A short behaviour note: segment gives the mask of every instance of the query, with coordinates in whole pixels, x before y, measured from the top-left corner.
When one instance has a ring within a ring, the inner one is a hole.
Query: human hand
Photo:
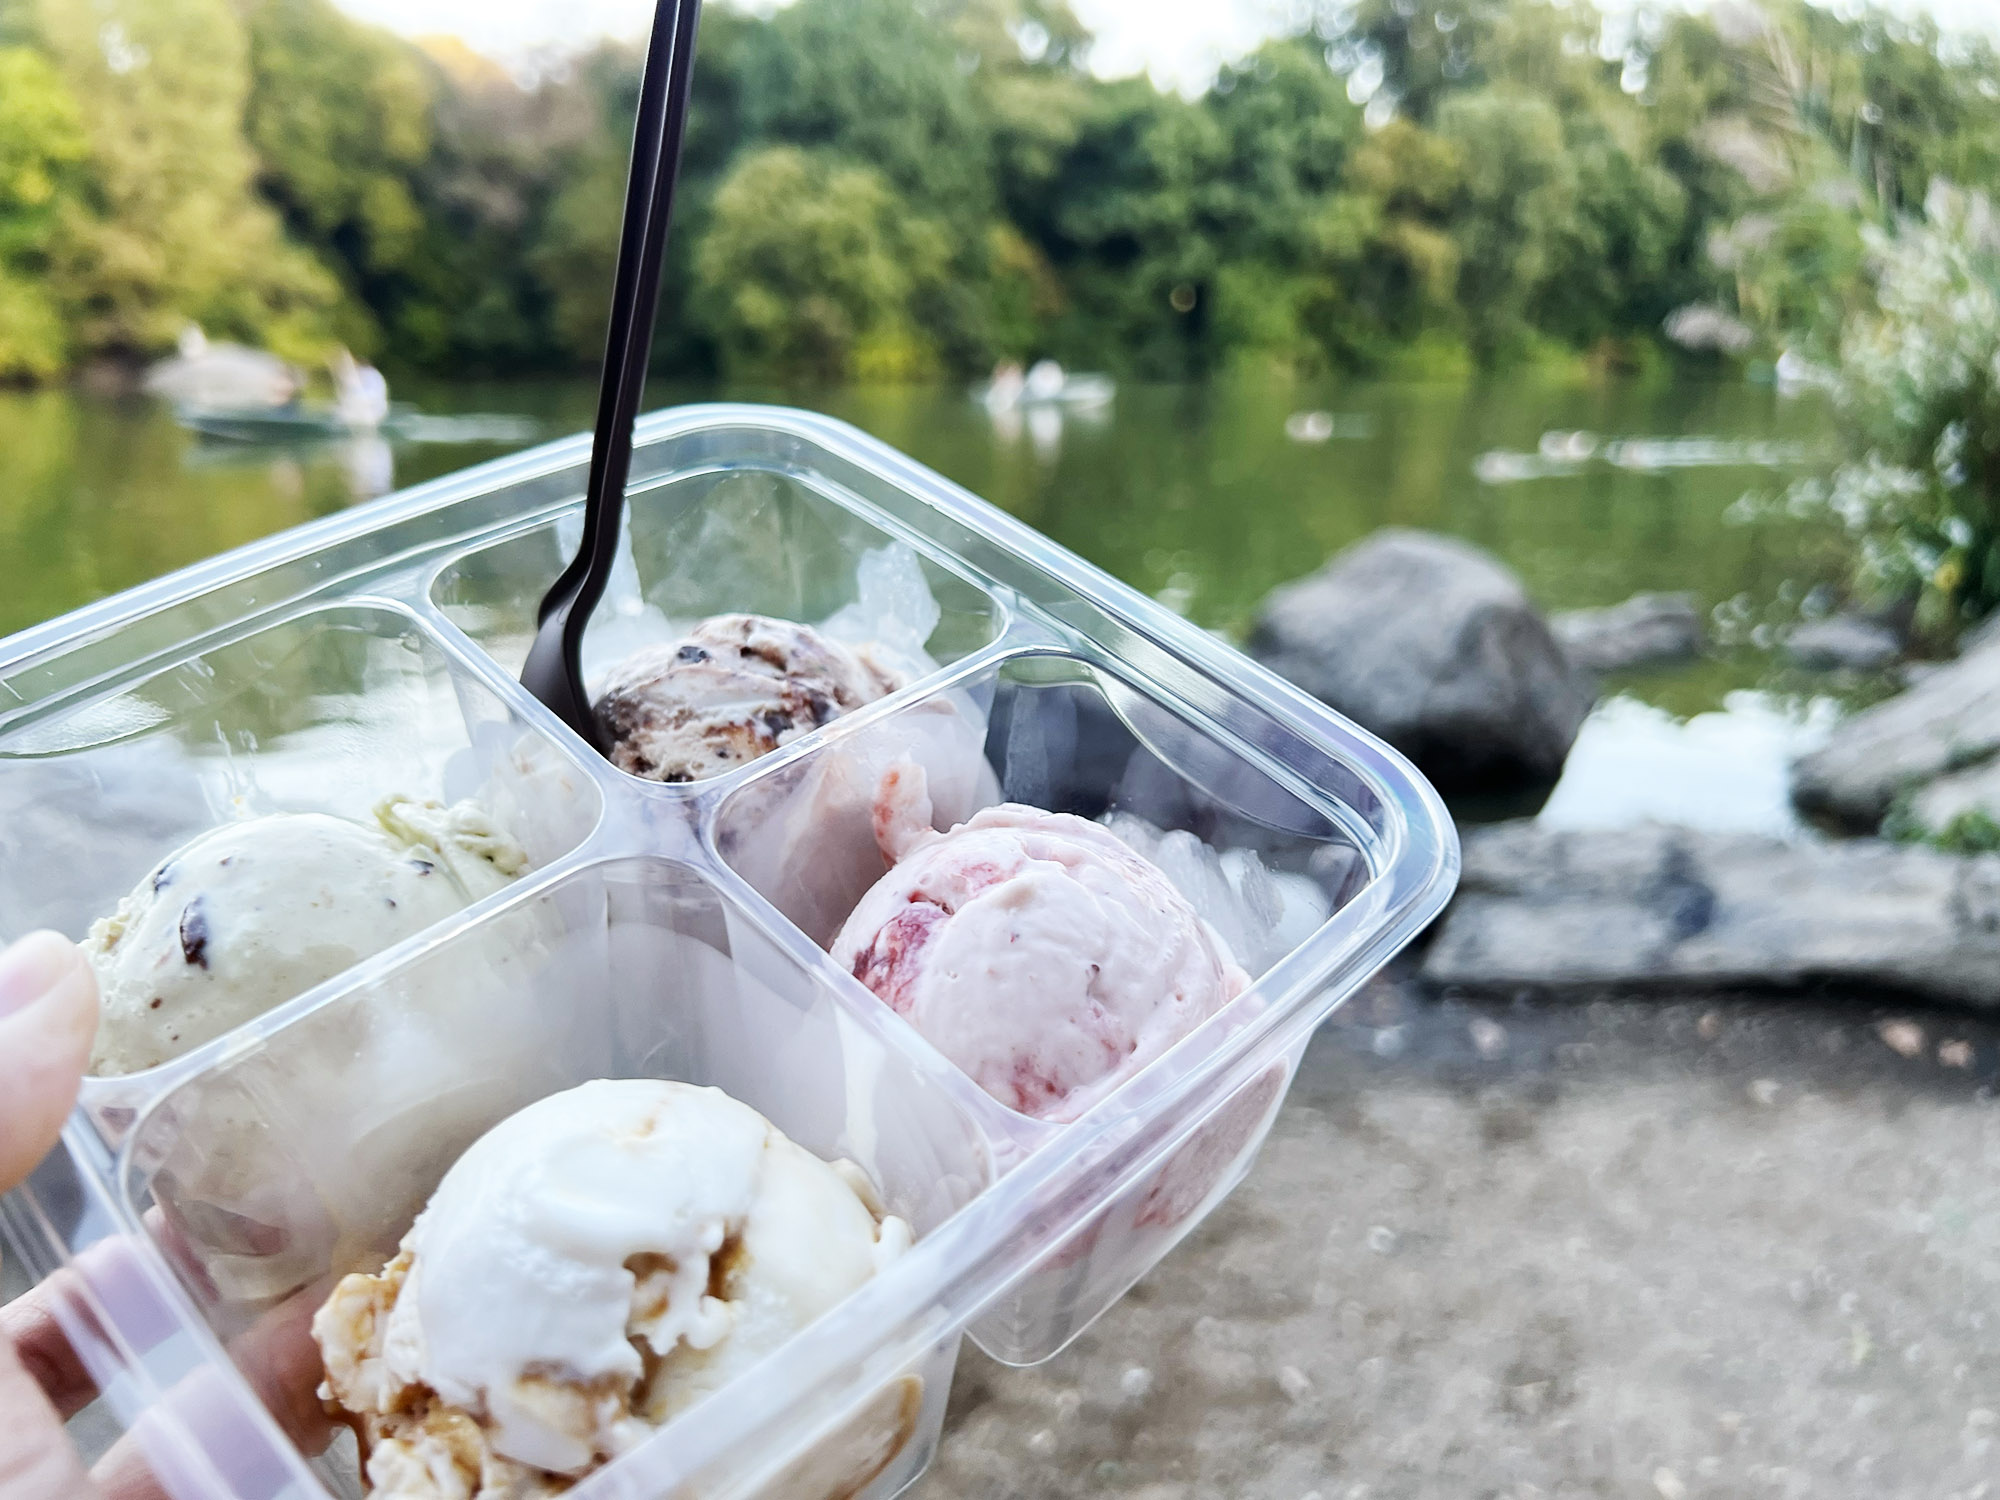
[[[53,1145],[78,1092],[98,1018],[98,994],[92,970],[76,946],[53,932],[37,932],[0,951],[0,1193],[20,1185]],[[93,1386],[46,1306],[29,1296],[0,1311],[0,1500],[70,1500],[96,1493],[61,1423],[90,1399]]]
[[[127,1238],[113,1235],[83,1251],[77,1263],[0,1310],[0,1500],[167,1500],[136,1435],[128,1432],[88,1473],[62,1424],[94,1398],[97,1388],[54,1313],[65,1297],[76,1311],[79,1273],[104,1289],[121,1287],[128,1304],[150,1308],[153,1323],[165,1317]],[[0,1193],[20,1185],[55,1143],[79,1089],[97,1023],[98,993],[93,973],[77,946],[56,934],[43,931],[0,951]],[[325,1448],[332,1428],[315,1395],[321,1367],[309,1326],[324,1287],[298,1294],[269,1311],[228,1345],[237,1368],[288,1438],[309,1455]],[[234,1401],[207,1370],[198,1370],[166,1394],[163,1405],[198,1415]],[[146,1217],[156,1237],[172,1237],[153,1209]]]

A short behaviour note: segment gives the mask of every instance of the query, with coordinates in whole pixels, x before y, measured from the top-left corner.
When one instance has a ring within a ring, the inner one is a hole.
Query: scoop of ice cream
[[[724,859],[782,913],[822,946],[830,944],[848,914],[888,868],[873,825],[878,788],[887,769],[905,759],[920,768],[936,820],[946,828],[999,800],[999,784],[985,755],[986,715],[969,694],[947,692],[926,698],[777,772],[760,778],[730,797],[715,826],[717,846]]]
[[[102,1013],[91,1062],[93,1074],[118,1075],[156,1066],[237,1026],[499,889],[526,867],[525,855],[470,801],[450,807],[392,797],[377,807],[373,826],[323,814],[281,814],[225,825],[198,836],[151,871],[109,917],[94,923],[83,945],[100,983]]]
[[[903,685],[902,674],[804,624],[756,615],[730,613],[705,620],[680,641],[637,651],[614,668],[593,710],[608,741],[612,763],[631,774],[663,782],[686,782],[717,775],[759,758],[794,739]]]
[[[1074,816],[1009,803],[983,810],[945,834],[930,830],[930,803],[915,767],[905,763],[884,778],[876,809],[877,835],[886,856],[898,861],[856,906],[830,948],[833,956],[994,1097],[1021,1112],[1052,1120],[1073,1120],[1238,994],[1249,982],[1217,937],[1163,873],[1101,826]]]
[[[376,1495],[514,1498],[555,1493],[753,1364],[870,1278],[910,1244],[907,1225],[884,1214],[859,1170],[814,1158],[751,1109],[716,1089],[652,1080],[595,1081],[545,1098],[496,1125],[457,1160],[383,1272],[343,1278],[313,1322],[327,1372],[322,1394],[358,1427]]]

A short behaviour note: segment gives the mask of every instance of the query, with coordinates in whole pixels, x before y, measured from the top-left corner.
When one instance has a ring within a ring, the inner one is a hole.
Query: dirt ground
[[[2000,1105],[2000,1028],[1962,1016],[1823,1000],[1470,1005],[1419,1001],[1383,984],[1320,1033],[1254,1174],[1211,1219],[1068,1351],[1036,1370],[1005,1369],[967,1346],[940,1459],[913,1494],[927,1500],[1128,1496],[1150,1500],[1388,1500],[1392,1497],[1905,1497],[1922,1500],[2000,1495]]]

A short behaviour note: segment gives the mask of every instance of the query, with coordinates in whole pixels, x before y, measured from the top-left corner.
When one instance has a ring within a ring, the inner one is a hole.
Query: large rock
[[[1550,619],[1551,629],[1574,663],[1593,672],[1608,672],[1688,660],[1702,652],[1705,638],[1702,618],[1693,596],[1683,593],[1641,593],[1615,606],[1561,612]]]
[[[1265,601],[1250,643],[1252,652],[1298,685],[1396,745],[1446,790],[1485,790],[1553,782],[1594,698],[1592,682],[1570,662],[1515,576],[1479,548],[1419,531],[1383,530],[1340,554],[1315,574],[1274,591]]]
[[[1954,662],[1927,675],[1912,688],[1841,723],[1822,747],[1793,765],[1793,799],[1801,809],[1855,829],[1874,830],[1898,794],[1993,758],[2000,750],[2000,637],[1986,637]]]
[[[1473,831],[1464,839],[1464,873],[1457,897],[1423,961],[1423,978],[1434,984],[1478,989],[1719,988],[1833,982],[1983,1006],[2000,1005],[2000,856],[1962,857],[1874,840],[1803,844],[1754,835],[1704,833],[1656,825],[1612,832],[1548,830],[1524,821]]]
[[[1896,632],[1883,624],[1854,615],[1843,614],[1800,624],[1785,638],[1785,654],[1798,665],[1815,670],[1880,671],[1897,661],[1902,656],[1902,642]]]

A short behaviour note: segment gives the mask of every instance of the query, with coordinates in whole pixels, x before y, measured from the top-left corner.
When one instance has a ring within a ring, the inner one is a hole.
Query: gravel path
[[[2000,1497],[2000,1105],[2000,1029],[1964,1016],[1790,1000],[1488,1007],[1418,1001],[1382,984],[1319,1036],[1255,1173],[1208,1223],[1068,1351],[1037,1370],[1004,1369],[967,1346],[940,1460],[913,1493],[923,1500],[1125,1496],[1154,1500],[1386,1500],[1390,1497],[1952,1497]]]

